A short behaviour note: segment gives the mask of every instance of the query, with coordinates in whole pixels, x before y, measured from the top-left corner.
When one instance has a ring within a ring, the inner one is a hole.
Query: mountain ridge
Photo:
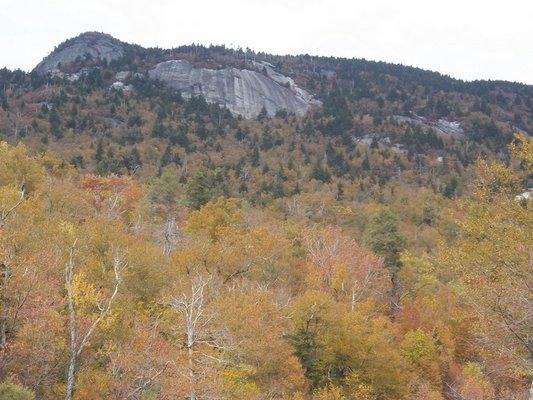
[[[483,84],[487,83],[498,84],[507,84],[513,86],[524,86],[533,88],[533,84],[522,82],[503,79],[464,79],[452,76],[437,70],[427,69],[414,65],[409,65],[395,62],[379,60],[370,60],[363,57],[341,57],[335,56],[315,55],[306,53],[290,54],[281,54],[269,53],[247,49],[246,51],[252,55],[265,55],[274,57],[289,58],[303,58],[319,60],[336,60],[340,62],[356,62],[365,63],[385,69],[392,68],[400,68],[417,73],[423,73],[437,76],[448,81],[455,81],[462,84]],[[45,59],[51,55],[56,51],[60,50],[74,41],[87,36],[99,36],[103,38],[107,38],[133,49],[149,51],[171,51],[176,49],[188,47],[211,48],[223,48],[228,51],[243,52],[242,48],[238,47],[234,49],[221,45],[202,45],[193,43],[189,45],[182,45],[175,47],[162,48],[158,46],[145,46],[124,41],[104,32],[94,31],[86,31],[68,39],[57,45],[55,49],[43,58]],[[36,71],[37,65],[33,70]]]
[[[180,59],[171,59],[151,65],[146,74],[149,78],[160,80],[170,88],[178,91],[186,97],[201,95],[210,103],[216,103],[228,108],[232,113],[249,118],[257,117],[263,110],[270,117],[282,110],[304,116],[311,106],[320,106],[320,102],[313,99],[312,95],[294,83],[294,80],[273,71],[273,66],[261,65],[260,71],[243,68],[239,69],[233,67],[214,69],[195,67],[186,60]],[[128,50],[132,52],[134,57],[143,51],[150,51],[119,41],[106,33],[87,32],[64,42],[34,68],[35,73],[50,73],[60,76],[65,71],[78,73],[84,61],[92,61],[108,63],[124,58]],[[69,79],[78,79],[80,75],[68,75]],[[120,83],[116,83],[115,87],[122,87]],[[78,67],[71,67],[77,63]],[[129,70],[122,73],[127,74]]]
[[[467,83],[432,72],[380,62],[305,56],[280,56],[215,46],[182,46],[171,49],[145,48],[116,40],[108,35],[91,32],[59,44],[52,56],[80,43],[94,46],[94,41],[118,46],[118,57],[108,61],[93,57],[75,59],[48,73],[0,70],[0,84],[7,89],[0,93],[4,111],[0,116],[0,131],[7,140],[24,140],[34,148],[45,147],[65,155],[77,164],[102,173],[124,173],[140,162],[148,175],[156,174],[174,158],[182,160],[193,154],[213,160],[210,146],[215,146],[216,157],[228,158],[224,151],[247,144],[257,165],[257,154],[292,142],[277,155],[281,160],[293,157],[295,147],[313,138],[318,144],[306,162],[316,159],[314,175],[329,180],[327,172],[352,181],[359,174],[380,174],[384,180],[398,177],[398,169],[415,171],[422,157],[430,164],[437,160],[453,160],[464,167],[483,155],[505,157],[506,147],[517,132],[525,134],[533,132],[533,87],[505,82],[477,82]],[[271,86],[270,94],[262,84],[248,86],[268,94],[258,99],[244,96],[233,88],[244,72]],[[272,93],[304,99],[302,111],[297,107],[289,109],[279,100],[276,107],[267,107]],[[170,76],[170,83],[153,75],[157,66],[177,64],[184,77]],[[109,155],[92,154],[99,145],[113,150]],[[379,153],[380,162],[371,163],[365,154]],[[452,170],[447,163],[442,174],[448,179]],[[232,160],[240,168],[241,161]]]

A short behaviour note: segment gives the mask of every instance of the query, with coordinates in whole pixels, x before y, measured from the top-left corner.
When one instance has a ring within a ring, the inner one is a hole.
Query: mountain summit
[[[51,54],[46,57],[35,67],[34,71],[41,73],[45,73],[53,71],[74,62],[89,58],[104,60],[108,62],[118,59],[124,56],[124,50],[125,44],[112,36],[104,33],[94,32],[85,32],[74,38],[68,40],[59,45]]]
[[[196,66],[186,60],[176,58],[146,66],[150,69],[143,75],[149,78],[161,81],[170,88],[180,92],[185,97],[202,96],[210,103],[216,103],[229,109],[233,114],[249,118],[257,117],[262,111],[270,117],[281,111],[292,113],[302,116],[313,106],[321,106],[320,102],[314,99],[312,95],[295,83],[293,79],[276,71],[274,66],[265,62],[251,62],[242,69],[229,67],[213,69]],[[78,72],[86,61],[98,62],[103,61],[108,63],[125,57],[127,48],[135,49],[131,54],[138,57],[140,53],[148,54],[150,50],[126,44],[106,34],[94,32],[86,32],[61,44],[48,56],[36,66],[35,71],[41,73],[60,74],[64,71],[71,72]],[[165,51],[164,58],[168,58],[170,51]],[[129,71],[123,71],[122,76],[128,76]]]

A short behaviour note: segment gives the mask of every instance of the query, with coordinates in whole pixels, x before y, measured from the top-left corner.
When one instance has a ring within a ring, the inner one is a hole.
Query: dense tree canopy
[[[421,70],[383,63],[304,56],[280,57],[221,47],[185,46],[167,51],[131,46],[122,59],[107,63],[83,58],[62,69],[66,73],[86,68],[80,79],[0,70],[0,271],[0,399],[73,400],[238,399],[255,400],[526,400],[533,376],[532,336],[532,205],[527,193],[533,177],[532,139],[524,132],[533,128],[531,86],[499,82],[463,82]],[[182,58],[203,66],[249,68],[251,55],[269,62],[320,98],[324,105],[301,117],[282,111],[270,119],[265,111],[256,119],[243,119],[199,96],[188,99],[143,76],[147,68],[162,59]],[[117,71],[138,72],[127,80],[130,92],[110,88]],[[463,133],[445,133],[441,125],[454,127],[457,120]]]

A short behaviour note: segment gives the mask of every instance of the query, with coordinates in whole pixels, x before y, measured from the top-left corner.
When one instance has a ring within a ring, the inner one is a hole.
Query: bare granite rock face
[[[123,57],[125,44],[109,35],[96,32],[87,32],[65,42],[56,48],[51,54],[46,57],[35,67],[35,71],[41,73],[52,72],[58,69],[62,65],[66,65],[75,61],[79,57],[84,58],[88,55],[95,59],[110,61]]]
[[[170,60],[155,65],[148,73],[149,78],[160,80],[169,87],[180,91],[185,98],[201,94],[209,103],[215,103],[227,108],[234,114],[249,118],[257,117],[264,107],[268,116],[273,116],[279,111],[284,110],[302,116],[313,106],[320,106],[321,102],[313,98],[311,94],[296,84],[293,79],[278,72],[273,65],[263,61],[252,61],[252,70],[232,68],[218,69],[197,68],[185,60]],[[41,73],[49,73],[53,76],[74,81],[82,77],[84,68],[76,72],[66,67],[79,59],[83,60],[88,56],[95,60],[104,60],[108,62],[122,58],[130,49],[130,45],[103,33],[86,32],[61,44],[35,67],[34,71]],[[115,77],[116,82],[111,87],[118,90],[126,90],[130,87],[125,84],[128,79],[137,75],[127,71],[118,71]]]
[[[412,117],[403,116],[399,115],[393,115],[393,119],[399,124],[408,123],[420,126],[427,129],[431,128],[435,130],[439,133],[448,135],[461,136],[464,134],[464,130],[461,125],[459,121],[448,121],[442,118],[436,121],[428,120],[427,118],[411,113]]]
[[[256,71],[228,68],[217,70],[202,68],[196,68],[186,60],[171,60],[158,64],[148,72],[150,78],[159,80],[171,88],[179,90],[185,98],[202,94],[208,102],[219,104],[227,108],[234,114],[249,118],[256,117],[264,107],[269,116],[274,116],[279,110],[285,110],[302,116],[314,105],[322,104],[313,98],[309,93],[295,85],[291,78],[286,77],[274,71],[269,64],[266,74]]]

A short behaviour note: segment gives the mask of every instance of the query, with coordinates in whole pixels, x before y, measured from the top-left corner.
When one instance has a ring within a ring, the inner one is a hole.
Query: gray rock
[[[119,91],[125,92],[129,92],[133,90],[133,86],[131,85],[127,85],[120,81],[115,81],[110,87],[110,89],[113,89]]]
[[[293,79],[282,74],[276,71],[274,66],[268,62],[262,61],[252,61],[253,65],[261,72],[265,73],[268,77],[276,82],[281,85],[288,88],[299,97],[301,98],[310,104],[321,106],[321,102],[313,98],[314,97],[305,90],[301,88],[295,83]]]
[[[115,74],[115,78],[117,81],[121,81],[121,82],[126,80],[127,79],[131,76],[131,72],[129,71],[120,71]]]
[[[459,121],[448,121],[445,119],[440,119],[436,121],[429,120],[421,116],[412,113],[412,117],[403,116],[399,115],[393,115],[392,118],[395,121],[400,124],[407,123],[420,126],[425,129],[433,129],[442,134],[447,135],[453,135],[459,137],[463,135],[464,131]]]
[[[61,45],[49,55],[42,60],[34,69],[36,72],[43,73],[50,72],[58,69],[60,65],[66,65],[75,61],[79,57],[84,58],[88,53],[92,58],[110,61],[121,58],[124,54],[124,48],[125,44],[109,35],[95,32],[87,32],[67,41]]]
[[[440,119],[435,123],[435,127],[441,131],[447,134],[454,135],[461,135],[465,132],[461,126],[460,122],[456,121],[448,121],[445,119]]]
[[[219,104],[227,108],[234,114],[249,118],[256,117],[264,107],[269,116],[274,116],[277,111],[284,110],[303,116],[313,105],[321,104],[302,89],[298,88],[291,79],[277,73],[275,78],[256,71],[229,68],[217,70],[202,68],[196,68],[186,60],[172,60],[157,64],[148,74],[150,78],[159,80],[171,88],[179,90],[185,98],[197,95],[203,95],[208,102]],[[284,86],[280,85],[281,82],[287,82]]]

